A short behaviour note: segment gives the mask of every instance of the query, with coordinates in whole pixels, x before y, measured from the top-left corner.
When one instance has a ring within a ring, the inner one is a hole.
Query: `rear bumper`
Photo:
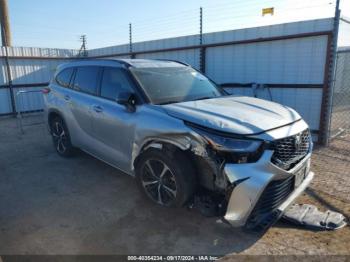
[[[271,157],[274,151],[266,150],[258,162],[246,164],[226,164],[223,171],[231,184],[237,184],[232,191],[224,218],[234,227],[238,227],[245,226],[252,212],[263,192],[272,181],[290,178],[302,170],[305,170],[305,178],[299,185],[294,187],[293,189],[288,195],[276,208],[281,213],[303,192],[313,179],[314,173],[309,171],[310,167],[310,163],[311,153],[306,156],[301,162],[292,169],[287,171],[276,166],[271,163]]]

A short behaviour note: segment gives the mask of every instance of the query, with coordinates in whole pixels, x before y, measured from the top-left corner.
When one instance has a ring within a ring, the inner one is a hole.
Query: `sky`
[[[199,7],[203,7],[203,33],[271,24],[333,16],[334,12],[335,0],[207,0],[130,0],[126,1],[116,0],[8,0],[13,46],[23,46],[79,49],[81,44],[79,38],[83,34],[87,35],[87,45],[89,49],[127,43],[129,39],[129,23],[132,23],[132,37],[134,42],[194,34],[199,34]],[[341,0],[342,14],[350,18],[350,0]],[[269,15],[262,16],[262,8],[274,7],[275,12],[273,16]]]

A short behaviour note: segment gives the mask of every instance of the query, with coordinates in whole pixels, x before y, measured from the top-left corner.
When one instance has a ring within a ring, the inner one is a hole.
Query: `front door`
[[[99,147],[99,155],[102,155],[102,159],[125,171],[127,171],[130,167],[131,152],[134,139],[134,133],[136,113],[126,110],[125,106],[118,104],[116,100],[119,92],[130,92],[134,93],[133,84],[125,70],[125,69],[114,67],[105,67],[102,73],[100,92],[100,96],[92,106],[91,110],[92,114],[93,131],[95,139],[104,145]]]

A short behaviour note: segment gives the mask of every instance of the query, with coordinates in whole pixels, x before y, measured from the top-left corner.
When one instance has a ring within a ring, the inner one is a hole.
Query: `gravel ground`
[[[195,212],[184,209],[166,209],[158,207],[146,201],[138,191],[132,178],[83,153],[79,154],[71,160],[58,157],[54,151],[46,129],[39,118],[30,118],[29,123],[38,123],[25,128],[25,135],[20,134],[15,120],[8,118],[0,120],[0,254],[167,254],[209,254],[230,257],[234,254],[294,254],[327,254],[350,255],[350,230],[348,226],[337,231],[318,232],[296,227],[280,221],[263,235],[248,233],[219,224],[212,218],[206,218]],[[345,134],[333,141],[329,148],[316,148],[312,160],[312,169],[317,174],[309,189],[298,199],[297,203],[312,203],[324,210],[328,209],[341,212],[350,218],[350,135]]]

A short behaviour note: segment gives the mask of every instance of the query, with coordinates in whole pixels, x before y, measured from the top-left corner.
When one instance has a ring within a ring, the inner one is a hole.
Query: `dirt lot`
[[[63,159],[56,155],[44,125],[40,124],[25,127],[25,135],[20,135],[14,118],[0,119],[0,254],[192,254],[226,255],[239,253],[244,254],[350,254],[350,228],[346,227],[338,231],[328,232],[315,232],[280,222],[263,235],[245,233],[216,222],[214,218],[206,218],[193,211],[185,209],[165,209],[152,204],[143,198],[142,194],[138,191],[132,178],[85,154],[81,153],[71,159]],[[337,140],[328,149],[316,149],[313,159],[313,170],[317,174],[312,185],[302,197],[298,199],[299,203],[315,203],[319,208],[337,210],[350,217],[350,135]],[[41,120],[31,117],[31,123]]]

